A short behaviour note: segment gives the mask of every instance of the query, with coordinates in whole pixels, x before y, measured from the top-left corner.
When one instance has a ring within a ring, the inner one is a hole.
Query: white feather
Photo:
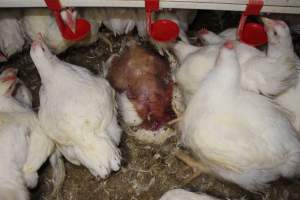
[[[284,59],[276,59],[268,57],[266,55],[255,48],[239,42],[235,42],[237,49],[238,58],[242,69],[242,78],[241,82],[244,89],[264,94],[270,96],[279,94],[294,84],[295,80],[296,64],[295,62]],[[191,48],[192,53],[188,54],[181,65],[176,74],[176,81],[182,90],[187,101],[194,93],[201,81],[213,67],[219,51],[220,44],[216,45],[210,45],[202,47],[192,47],[186,43],[185,45],[179,44],[182,47],[176,48],[177,43],[174,49],[180,49],[180,51],[174,53],[179,54],[184,57],[182,53],[188,52]],[[185,48],[187,50],[181,50]],[[194,51],[197,48],[199,50]]]
[[[141,8],[137,8],[139,9],[136,9],[136,25],[138,33],[139,36],[143,38],[146,38],[148,36],[147,29],[146,18],[146,14],[145,9]]]
[[[32,8],[24,10],[24,15],[23,20],[22,20],[25,31],[27,35],[31,40],[35,40],[38,36],[39,32],[41,34],[45,42],[49,47],[55,54],[58,54],[64,51],[68,48],[73,45],[73,42],[65,40],[62,36],[59,30],[54,17],[53,17],[51,13],[48,9],[42,8]]]
[[[125,123],[130,126],[136,126],[140,125],[143,121],[139,116],[134,107],[134,106],[127,97],[126,94],[127,93],[122,93],[118,95],[117,96],[117,100],[122,117]]]
[[[206,194],[199,194],[191,192],[181,189],[175,189],[167,192],[159,199],[162,200],[220,200],[216,198],[208,195]]]
[[[0,101],[1,105],[0,110],[0,153],[1,157],[0,170],[0,200],[30,200],[26,186],[32,188],[36,186],[38,179],[37,171],[35,171],[30,174],[23,173],[22,169],[27,159],[29,151],[31,133],[35,126],[38,122],[34,113],[30,109],[29,107],[25,107],[12,97],[6,94],[6,91],[15,84],[9,81],[0,82]],[[6,72],[4,71],[1,75],[1,79]]]
[[[61,153],[71,162],[75,164],[82,164],[87,167],[94,176],[106,177],[112,170],[117,171],[120,167],[120,153],[117,148],[121,135],[121,131],[117,123],[116,114],[116,106],[113,90],[105,79],[93,75],[87,70],[83,68],[63,62],[53,55],[42,41],[35,41],[31,49],[31,56],[39,72],[42,82],[42,87],[40,91],[40,105],[39,116],[41,124],[47,135],[55,141]]]
[[[103,23],[106,27],[107,28],[114,33],[115,37],[117,35],[121,35],[126,34],[130,32],[134,29],[135,25],[135,22],[136,14],[134,9],[124,8],[106,8],[106,14],[107,18],[103,21]]]
[[[14,54],[23,50],[23,48],[25,41],[22,27],[21,26],[18,17],[20,18],[20,11],[16,10],[8,9],[10,10],[4,9],[6,10],[2,9],[0,13],[0,28],[1,26],[0,35],[0,54],[1,56],[1,51],[7,58]]]
[[[266,18],[263,18],[263,22],[267,28],[268,40],[269,38],[268,46],[268,50],[267,52],[268,56],[277,59],[279,58],[289,60],[297,65],[297,70],[294,75],[296,80],[295,85],[275,99],[277,103],[290,111],[295,116],[292,122],[297,131],[300,132],[300,106],[299,102],[300,96],[300,81],[299,77],[300,63],[299,57],[295,54],[293,46],[292,39],[289,28],[286,23],[282,21],[278,21]],[[277,70],[280,71],[280,69]]]
[[[281,176],[286,177],[291,177],[299,174],[300,158],[300,144],[298,136],[288,119],[285,112],[267,98],[254,93],[245,91],[241,88],[240,77],[241,71],[239,66],[237,57],[234,50],[222,49],[216,63],[216,65],[207,75],[198,87],[196,93],[192,98],[186,110],[182,124],[182,137],[183,143],[189,147],[200,160],[210,168],[213,173],[225,179],[236,183],[249,190],[260,190],[269,182],[276,179]]]

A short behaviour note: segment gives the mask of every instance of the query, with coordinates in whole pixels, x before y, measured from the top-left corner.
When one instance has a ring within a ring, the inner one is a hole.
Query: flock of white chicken
[[[111,43],[99,32],[99,28],[103,25],[112,32],[115,36],[130,33],[136,26],[139,37],[147,38],[146,18],[144,9],[122,8],[81,8],[76,10],[72,8],[67,8],[61,11],[61,16],[64,23],[74,31],[76,28],[76,23],[75,21],[77,17],[84,17],[91,25],[91,31],[89,35],[85,40],[78,42],[74,42],[66,40],[62,37],[54,18],[50,11],[44,8],[29,8],[31,9],[17,10],[12,9],[6,10],[1,10],[0,19],[0,26],[6,28],[1,30],[0,35],[0,62],[5,61],[12,55],[23,50],[25,42],[34,40],[38,33],[42,34],[45,43],[46,43],[53,53],[57,54],[61,53],[72,46],[83,46],[88,45],[102,38],[106,41],[111,49],[112,49]],[[176,22],[181,27],[180,37],[187,41],[185,33],[189,23],[191,23],[195,17],[196,11],[176,10],[171,12],[162,12],[155,16],[157,18],[169,18]]]
[[[193,13],[179,10],[174,13],[162,13],[169,16],[181,26],[180,41],[170,46],[180,64],[174,75],[176,83],[183,93],[186,109],[180,118],[179,125],[182,143],[192,151],[197,161],[196,169],[200,172],[210,173],[229,181],[233,182],[250,191],[259,191],[267,187],[268,183],[280,177],[290,178],[300,175],[300,106],[298,102],[300,98],[300,82],[298,77],[300,61],[294,51],[289,28],[284,22],[279,20],[263,19],[268,35],[268,46],[266,52],[239,42],[235,37],[235,29],[231,29],[217,35],[209,31],[200,31],[198,36],[203,42],[205,46],[194,46],[189,43],[185,33],[189,19]],[[11,27],[0,31],[0,49],[2,54],[0,60],[4,61],[13,54],[22,50],[25,40],[24,34],[32,40],[30,55],[40,75],[42,84],[40,91],[40,107],[37,115],[31,109],[31,94],[17,77],[17,71],[11,68],[4,70],[0,76],[0,135],[2,160],[0,164],[0,200],[28,200],[29,196],[26,187],[32,188],[36,186],[38,181],[37,171],[50,155],[51,164],[55,171],[57,191],[64,178],[64,170],[61,155],[74,165],[84,165],[96,178],[105,178],[113,171],[118,171],[121,166],[121,154],[118,148],[122,132],[117,120],[117,103],[114,90],[105,78],[93,74],[84,68],[61,61],[55,55],[74,45],[87,45],[97,40],[101,34],[98,30],[102,23],[116,35],[127,34],[136,26],[140,37],[147,37],[144,12],[137,9],[124,9],[87,8],[79,10],[80,15],[89,20],[92,25],[91,35],[86,39],[78,43],[66,41],[61,36],[53,18],[46,9],[29,9],[19,15],[12,12],[0,12],[0,27]],[[196,194],[182,190],[173,190],[166,193],[160,200],[210,200],[217,199],[204,194]],[[72,21],[76,19],[77,12],[71,9],[66,9],[60,14],[72,30]],[[195,167],[191,158],[180,156],[188,164]]]

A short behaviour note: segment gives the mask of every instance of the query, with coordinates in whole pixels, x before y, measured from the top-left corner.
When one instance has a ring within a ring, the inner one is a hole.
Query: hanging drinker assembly
[[[237,37],[243,42],[253,46],[259,46],[264,44],[267,43],[268,39],[265,30],[264,26],[258,23],[251,22],[247,23],[246,24],[247,17],[251,15],[255,16],[259,16],[259,15],[264,3],[263,0],[249,0],[246,9],[243,13],[240,19],[239,26],[237,32]]]
[[[158,11],[159,9],[159,0],[145,0],[145,8],[146,14],[147,30],[149,35],[155,40],[161,42],[167,42],[176,39],[179,33],[179,29],[178,25],[174,22],[170,20],[162,19],[156,20],[156,21],[152,23],[152,12],[154,11]]]
[[[75,33],[67,26],[64,23],[61,17],[60,13],[62,9],[59,0],[45,0],[45,2],[49,10],[53,11],[54,17],[55,15],[56,22],[62,35],[64,39],[69,40],[76,41],[81,40],[87,36],[89,34],[91,27],[88,21],[84,19],[76,19],[76,28]]]

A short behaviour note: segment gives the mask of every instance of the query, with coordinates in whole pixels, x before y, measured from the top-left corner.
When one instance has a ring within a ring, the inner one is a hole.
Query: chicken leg
[[[195,160],[185,153],[183,151],[176,149],[175,152],[175,156],[180,160],[193,169],[193,174],[188,179],[184,181],[183,185],[185,185],[189,183],[202,174],[202,173],[207,172],[207,171],[206,167],[202,166],[200,162]]]

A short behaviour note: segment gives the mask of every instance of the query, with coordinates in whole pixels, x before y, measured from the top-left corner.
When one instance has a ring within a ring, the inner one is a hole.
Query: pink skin
[[[227,41],[224,43],[224,47],[228,49],[234,49],[234,45],[232,41]]]

